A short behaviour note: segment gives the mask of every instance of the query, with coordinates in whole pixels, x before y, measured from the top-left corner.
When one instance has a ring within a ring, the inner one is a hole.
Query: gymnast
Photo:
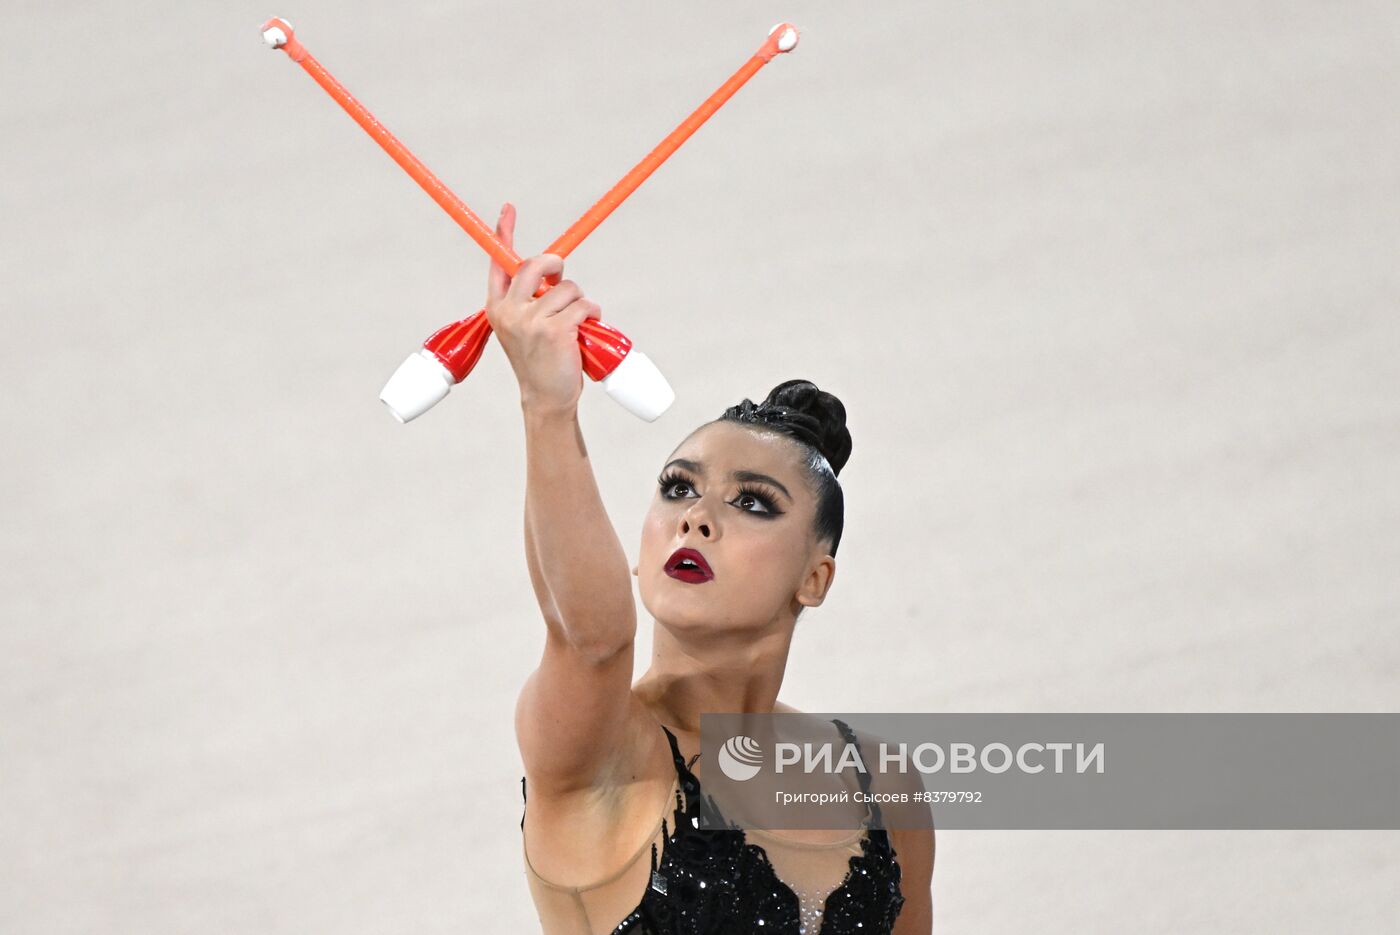
[[[698,721],[702,712],[798,713],[778,699],[796,623],[803,608],[820,605],[832,584],[843,521],[843,494],[837,477],[853,448],[841,401],[804,379],[781,382],[757,405],[747,398],[689,434],[667,459],[643,525],[638,565],[630,569],[654,623],[651,668],[632,684],[637,617],[625,554],[601,500],[576,415],[583,382],[577,331],[581,321],[600,318],[600,308],[567,278],[536,298],[541,283],[563,273],[563,258],[547,253],[524,261],[513,277],[493,261],[485,311],[519,383],[526,443],[525,550],[532,585],[546,625],[542,658],[519,694],[514,721],[523,763],[521,832],[525,872],[544,935],[668,935],[672,933],[776,933],[786,935],[925,935],[930,932],[934,831],[873,828],[868,817],[856,832],[731,830],[694,827],[690,819],[702,803]],[[515,209],[507,203],[497,223],[497,238],[513,249]],[[859,742],[842,724],[844,740]]]
[[[931,930],[932,829],[885,829],[872,803],[855,833],[744,831],[726,821],[711,825],[698,774],[699,718],[703,712],[801,714],[777,699],[797,618],[805,607],[820,605],[832,583],[843,520],[843,495],[837,476],[852,451],[842,402],[804,379],[782,382],[757,406],[748,398],[694,431],[670,454],[644,524],[639,564],[631,570],[655,627],[650,671],[631,685],[636,618],[624,552],[600,500],[576,416],[585,372],[631,412],[652,422],[675,398],[663,376],[621,333],[601,323],[600,308],[562,276],[563,258],[767,62],[797,46],[797,27],[779,22],[753,56],[541,255],[522,263],[513,248],[514,209],[505,205],[494,233],[309,54],[285,19],[273,16],[260,29],[268,47],[286,51],[492,258],[486,310],[440,329],[395,372],[380,397],[396,420],[407,423],[431,407],[471,371],[491,331],[498,333],[520,387],[527,448],[525,539],[529,575],[547,627],[542,660],[521,691],[516,708],[517,739],[536,802],[521,818],[524,864],[544,935],[777,933],[786,935],[925,935]],[[860,750],[852,730],[836,718],[841,741]]]

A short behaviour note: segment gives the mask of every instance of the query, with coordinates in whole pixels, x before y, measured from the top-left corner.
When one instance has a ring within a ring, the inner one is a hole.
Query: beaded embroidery
[[[889,935],[905,900],[899,888],[901,872],[885,828],[868,827],[860,842],[862,854],[850,857],[847,875],[817,908],[817,894],[799,893],[778,878],[763,847],[747,841],[744,830],[724,819],[712,797],[703,795],[699,783],[681,756],[675,736],[664,725],[681,785],[672,819],[675,832],[668,832],[663,819],[664,844],[660,855],[652,844],[651,883],[636,909],[614,928],[611,935],[737,935],[758,932],[780,935]],[[833,720],[847,743],[855,743],[854,733],[841,720]],[[862,790],[869,792],[869,775],[859,773]],[[871,823],[878,823],[878,805],[871,803]],[[708,828],[698,828],[702,816]]]

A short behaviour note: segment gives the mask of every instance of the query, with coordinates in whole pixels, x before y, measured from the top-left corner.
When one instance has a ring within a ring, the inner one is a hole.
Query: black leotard
[[[660,822],[661,848],[653,840],[650,882],[636,908],[611,930],[611,935],[735,935],[772,932],[776,935],[889,935],[905,899],[900,890],[900,868],[886,828],[878,828],[879,805],[869,802],[858,843],[854,837],[832,844],[803,844],[763,831],[754,831],[783,849],[785,856],[780,866],[789,865],[799,877],[831,877],[832,857],[840,859],[842,845],[848,851],[859,845],[859,853],[847,857],[844,878],[825,897],[800,895],[778,876],[767,848],[749,841],[747,833],[722,816],[712,797],[703,795],[699,782],[683,759],[674,734],[662,725],[670,744],[677,775],[675,806],[669,831],[664,816]],[[619,878],[621,871],[590,887],[560,887],[542,880],[547,887],[570,891],[583,917],[580,930],[590,927],[582,896],[587,890]],[[847,743],[857,743],[853,731],[839,719],[833,720]],[[861,771],[858,778],[863,791],[869,791],[869,775]]]

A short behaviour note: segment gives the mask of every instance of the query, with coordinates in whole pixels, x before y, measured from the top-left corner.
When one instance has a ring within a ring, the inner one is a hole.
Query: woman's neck
[[[633,685],[633,692],[666,726],[691,734],[699,734],[701,713],[770,713],[775,710],[790,648],[792,628],[775,629],[757,638],[748,632],[729,639],[708,639],[702,644],[683,642],[659,623],[654,625],[653,653],[649,670]]]

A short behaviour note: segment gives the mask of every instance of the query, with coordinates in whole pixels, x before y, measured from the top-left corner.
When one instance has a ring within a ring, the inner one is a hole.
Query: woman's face
[[[816,502],[806,478],[799,445],[785,436],[749,429],[731,422],[713,422],[698,429],[674,451],[665,467],[644,522],[637,574],[642,601],[653,618],[675,628],[737,629],[762,628],[799,610],[792,602],[811,607],[821,603],[834,575],[834,562],[813,531]],[[681,547],[699,551],[714,576],[697,584],[668,574],[667,563]]]

